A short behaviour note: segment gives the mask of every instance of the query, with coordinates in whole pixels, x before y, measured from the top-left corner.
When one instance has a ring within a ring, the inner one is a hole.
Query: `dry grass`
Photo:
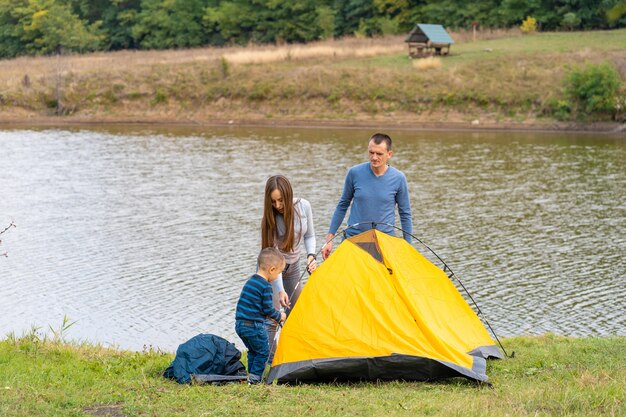
[[[426,58],[416,59],[412,62],[414,68],[424,71],[429,70],[437,69],[442,67],[441,58],[431,56]]]
[[[268,46],[253,48],[244,48],[230,52],[226,52],[222,55],[228,62],[238,64],[254,64],[296,60],[301,60],[325,58],[333,58],[368,57],[398,54],[404,50],[404,46],[398,37],[386,37],[382,38],[359,39],[353,38],[341,40],[332,40],[312,43],[304,45]]]
[[[267,45],[251,45],[244,47],[230,47],[220,48],[214,47],[179,50],[155,51],[123,51],[77,55],[34,57],[22,57],[10,60],[0,60],[0,88],[14,88],[24,84],[25,77],[31,80],[53,79],[71,73],[84,75],[104,72],[109,73],[121,73],[148,67],[217,62],[223,57],[230,63],[239,64],[266,63],[284,61],[329,58],[368,57],[401,53],[405,48],[399,36],[363,39],[351,38],[323,41],[306,44],[277,46]]]

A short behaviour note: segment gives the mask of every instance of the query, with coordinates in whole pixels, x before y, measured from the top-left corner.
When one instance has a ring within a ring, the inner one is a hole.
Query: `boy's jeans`
[[[246,320],[236,320],[236,332],[248,349],[248,369],[250,382],[260,382],[269,354],[269,348],[267,335],[265,326],[263,322],[250,321]]]

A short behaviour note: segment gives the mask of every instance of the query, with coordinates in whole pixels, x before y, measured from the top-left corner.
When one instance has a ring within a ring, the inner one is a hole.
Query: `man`
[[[350,211],[348,225],[364,222],[357,227],[346,229],[346,236],[352,236],[372,228],[371,222],[387,223],[391,225],[395,225],[395,209],[397,205],[405,240],[411,243],[412,223],[411,211],[406,178],[402,172],[388,165],[388,161],[392,155],[392,140],[387,134],[377,133],[370,138],[368,146],[369,162],[363,163],[350,168],[345,179],[343,192],[334,212],[326,239],[329,243],[323,248],[322,255],[325,260],[332,250],[332,239],[342,222],[349,207]],[[390,226],[379,224],[376,229],[394,236],[394,229]]]

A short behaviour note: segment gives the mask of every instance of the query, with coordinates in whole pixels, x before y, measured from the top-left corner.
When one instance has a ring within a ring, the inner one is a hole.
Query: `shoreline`
[[[156,117],[148,115],[144,117],[132,117],[110,116],[91,117],[15,115],[4,116],[0,113],[0,127],[16,127],[31,126],[36,127],[69,126],[94,126],[105,125],[120,126],[124,125],[145,126],[162,126],[173,125],[181,127],[188,126],[203,127],[248,127],[271,128],[328,129],[334,128],[345,129],[382,129],[406,131],[449,131],[488,132],[589,133],[612,135],[621,134],[626,135],[626,123],[608,122],[579,123],[548,121],[544,123],[528,122],[506,122],[475,119],[471,122],[463,121],[423,121],[416,119],[381,120],[343,119],[332,120],[320,118],[257,118],[253,117],[235,118]]]

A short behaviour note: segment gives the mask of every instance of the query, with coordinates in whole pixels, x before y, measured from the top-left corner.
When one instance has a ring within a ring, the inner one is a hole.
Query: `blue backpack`
[[[195,382],[209,382],[219,384],[231,381],[246,381],[246,370],[241,360],[241,353],[233,344],[218,336],[210,334],[199,334],[179,346],[176,352],[176,357],[162,375],[166,378],[173,379],[181,384],[190,383],[193,377]]]

